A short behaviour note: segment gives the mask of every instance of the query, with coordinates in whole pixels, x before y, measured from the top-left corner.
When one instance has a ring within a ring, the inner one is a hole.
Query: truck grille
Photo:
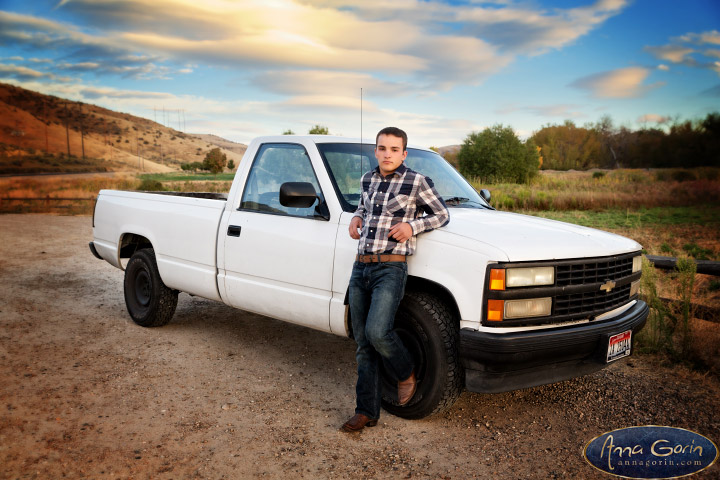
[[[616,280],[631,275],[633,261],[631,256],[624,258],[615,258],[608,260],[601,260],[584,263],[578,263],[558,264],[556,268],[556,286],[578,285],[590,283],[603,282],[607,280]]]
[[[630,285],[628,284],[618,288],[609,293],[602,291],[555,296],[555,307],[554,314],[558,315],[576,317],[582,318],[608,311],[627,303],[629,299]]]

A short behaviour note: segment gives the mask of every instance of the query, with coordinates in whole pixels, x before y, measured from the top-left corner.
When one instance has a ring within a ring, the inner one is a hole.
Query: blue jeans
[[[406,380],[410,375],[414,367],[411,356],[393,329],[395,315],[403,295],[407,278],[407,263],[401,262],[362,263],[355,261],[349,285],[349,301],[353,332],[357,344],[356,359],[358,366],[358,378],[356,388],[356,413],[361,413],[372,419],[379,419],[382,392],[380,380],[380,361],[384,364],[386,370],[398,380]]]

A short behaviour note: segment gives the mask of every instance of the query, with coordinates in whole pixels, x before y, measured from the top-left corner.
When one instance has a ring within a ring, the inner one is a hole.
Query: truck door
[[[219,232],[224,238],[224,279],[226,301],[235,307],[329,332],[329,308],[331,296],[334,246],[338,224],[320,216],[322,192],[310,159],[304,147],[298,144],[268,143],[259,148],[247,177],[239,207],[230,213],[227,231]],[[279,198],[280,186],[286,182],[310,182],[314,187],[319,197],[310,208],[292,208],[281,205]]]

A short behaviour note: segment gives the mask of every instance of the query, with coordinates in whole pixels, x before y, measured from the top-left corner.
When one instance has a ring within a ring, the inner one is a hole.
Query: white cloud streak
[[[589,91],[594,96],[600,98],[633,98],[642,96],[651,89],[663,85],[659,83],[652,85],[644,85],[643,83],[650,73],[649,69],[641,67],[629,67],[611,71],[603,72],[581,78],[571,83],[570,86]]]

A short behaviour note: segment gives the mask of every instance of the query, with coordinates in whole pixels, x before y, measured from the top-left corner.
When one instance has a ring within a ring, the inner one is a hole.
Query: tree
[[[227,164],[227,168],[230,170],[234,170],[235,166],[234,160],[232,159],[230,159]]]
[[[479,132],[474,132],[468,135],[458,153],[458,161],[461,173],[467,177],[479,177],[485,181],[494,182],[507,181],[517,183],[526,183],[537,174],[539,159],[538,151],[534,143],[530,141],[523,143],[511,128],[499,124]]]
[[[328,127],[317,125],[316,125],[310,129],[308,133],[311,134],[325,135],[329,135],[329,132]]]
[[[215,175],[223,171],[227,163],[227,158],[226,154],[222,153],[221,148],[214,148],[209,152],[207,153],[203,162],[203,169],[211,171]]]
[[[288,129],[284,131],[283,130],[282,135],[295,135],[295,132],[293,130],[289,129]]]
[[[603,146],[599,134],[596,130],[582,127],[577,127],[573,122],[568,120],[562,125],[547,125],[533,135],[532,140],[540,147],[543,160],[543,168],[550,169],[566,170],[571,169],[586,169],[595,167],[606,166],[609,162],[603,160]]]

